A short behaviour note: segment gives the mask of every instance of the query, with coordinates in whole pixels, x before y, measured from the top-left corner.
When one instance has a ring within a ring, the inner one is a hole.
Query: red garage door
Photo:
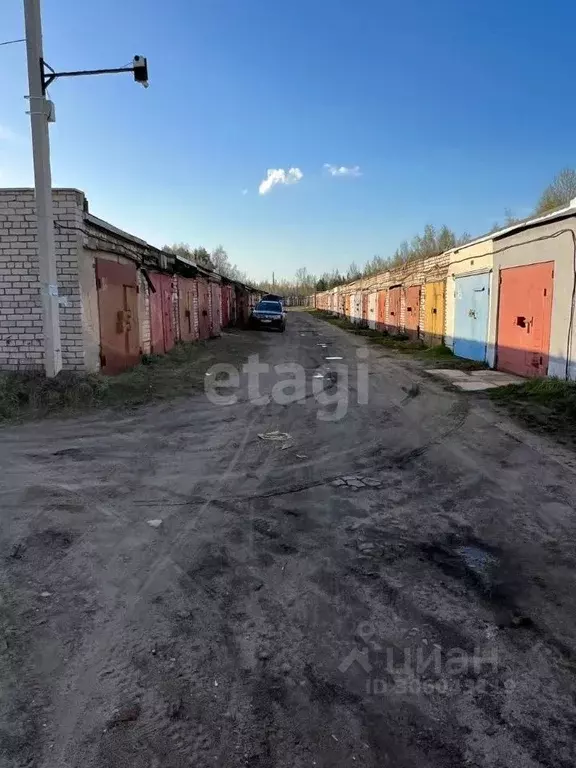
[[[545,263],[502,269],[500,273],[500,282],[497,351],[497,369],[529,377],[546,376],[548,369],[554,272],[554,262]]]
[[[394,333],[398,332],[400,329],[401,315],[401,286],[397,286],[389,289],[388,296],[388,310],[389,314],[388,321],[389,330]]]
[[[210,288],[208,282],[202,278],[197,278],[198,302],[198,315],[199,337],[202,340],[209,338],[211,329],[210,306]]]
[[[153,354],[165,354],[162,304],[162,296],[160,284],[160,274],[150,272],[149,275],[154,291],[151,290],[149,295],[150,305],[150,317],[151,349]]]
[[[362,293],[362,325],[368,325],[368,321],[369,313],[368,315],[369,305],[369,293]]]
[[[227,327],[231,322],[231,294],[232,288],[229,284],[221,285],[221,324],[223,328]]]
[[[221,333],[221,284],[212,281],[210,285],[211,291],[211,303],[210,307],[211,311],[211,336],[219,336]]]
[[[100,330],[100,350],[101,370],[105,373],[112,374],[117,373],[137,363],[140,358],[137,273],[136,266],[131,264],[122,264],[102,259],[96,259],[96,272]]]
[[[417,285],[406,288],[405,296],[406,300],[405,325],[405,329],[408,335],[412,338],[418,338],[420,321],[420,308],[421,286]]]
[[[152,351],[157,354],[162,354],[173,348],[175,341],[173,314],[173,291],[172,276],[158,273],[150,273],[150,277],[156,292],[150,294],[150,304]]]

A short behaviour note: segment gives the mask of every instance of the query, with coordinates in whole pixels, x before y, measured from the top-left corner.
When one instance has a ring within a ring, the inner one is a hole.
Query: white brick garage
[[[64,370],[95,372],[101,369],[101,329],[95,267],[96,260],[138,266],[138,305],[133,314],[139,331],[139,353],[150,352],[149,283],[145,276],[147,269],[166,269],[173,271],[175,258],[90,214],[84,193],[73,189],[53,189],[58,288],[62,300],[59,313],[63,364]],[[43,329],[36,236],[36,222],[34,192],[30,189],[2,189],[0,193],[0,370],[43,370]]]
[[[36,222],[34,192],[29,189],[2,189],[0,193],[0,368],[6,370],[41,370],[43,366],[43,327],[36,240]],[[65,297],[66,306],[60,306],[61,342],[64,368],[71,370],[84,370],[84,360],[81,315],[81,300],[78,279],[78,253],[82,235],[84,196],[81,191],[70,189],[54,190],[55,233],[58,280],[61,295]]]

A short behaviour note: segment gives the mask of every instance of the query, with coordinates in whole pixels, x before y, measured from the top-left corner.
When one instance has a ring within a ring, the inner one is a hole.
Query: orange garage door
[[[497,351],[497,368],[506,371],[524,376],[546,376],[548,369],[554,269],[554,262],[502,269],[500,273],[500,282]]]

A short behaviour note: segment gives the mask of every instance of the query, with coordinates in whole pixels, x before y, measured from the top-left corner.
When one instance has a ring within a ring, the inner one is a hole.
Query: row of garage
[[[221,329],[230,325],[244,325],[247,321],[251,303],[256,297],[255,291],[195,265],[185,264],[182,274],[153,271],[125,258],[95,258],[95,269],[98,316],[99,370],[113,375],[137,363],[144,354],[162,355],[170,351],[177,342],[201,341],[220,335]]]
[[[553,213],[519,223],[477,239],[464,246],[315,295],[315,305],[368,327],[392,333],[405,333],[428,344],[446,344],[456,355],[485,363],[491,367],[523,376],[554,376],[560,378],[576,378],[576,363],[574,356],[574,302],[576,286],[576,201]]]
[[[179,342],[202,341],[219,335],[223,327],[247,324],[251,305],[260,297],[257,290],[164,248],[158,248],[92,214],[84,192],[73,189],[53,189],[57,287],[59,313],[60,349],[63,369],[71,371],[117,373],[139,362],[143,355],[164,355]],[[35,197],[32,189],[0,189],[0,367],[6,370],[43,370],[45,366],[43,343],[43,287],[40,283],[37,251],[35,247]]]
[[[179,342],[203,341],[220,335],[222,329],[234,325],[245,326],[248,321],[251,305],[257,301],[259,294],[255,289],[228,278],[178,255],[155,248],[84,211],[84,237],[78,255],[78,275],[83,341],[84,370],[115,374],[138,363],[144,355],[162,355],[168,352]]]

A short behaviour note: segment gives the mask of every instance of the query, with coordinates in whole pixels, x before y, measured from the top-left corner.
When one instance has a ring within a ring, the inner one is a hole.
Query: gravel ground
[[[122,413],[104,410],[76,420],[53,420],[4,428],[0,433],[1,482],[0,553],[0,763],[3,768],[199,768],[410,767],[571,768],[575,763],[575,574],[576,545],[574,457],[513,426],[483,401],[451,391],[377,349],[370,349],[368,405],[357,402],[363,388],[351,376],[347,414],[336,421],[310,388],[316,382],[332,397],[344,381],[340,362],[354,367],[364,341],[300,312],[293,312],[286,333],[248,333],[239,348],[270,364],[298,363],[307,371],[307,392],[301,403],[253,402],[243,375],[236,404],[213,405],[203,393]],[[261,392],[270,394],[285,372],[263,374]]]

